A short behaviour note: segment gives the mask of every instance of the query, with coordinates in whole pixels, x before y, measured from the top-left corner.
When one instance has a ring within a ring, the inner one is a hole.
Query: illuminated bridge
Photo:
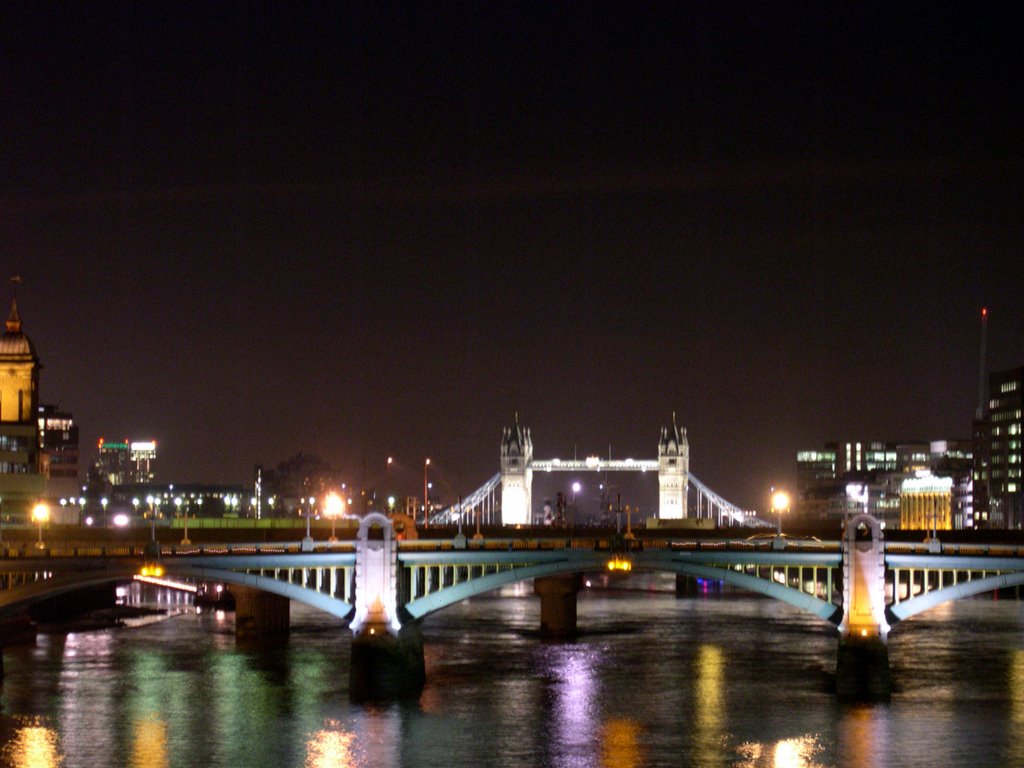
[[[500,449],[500,472],[458,503],[431,516],[431,524],[480,523],[484,525],[528,525],[533,523],[532,482],[536,473],[578,473],[640,472],[657,476],[659,491],[658,519],[676,520],[689,517],[715,520],[717,527],[732,526],[766,527],[770,524],[726,500],[698,480],[689,470],[689,444],[685,429],[677,427],[674,413],[671,426],[662,428],[656,459],[616,459],[591,456],[581,459],[534,459],[531,431],[520,424],[517,417],[512,427],[504,429]]]
[[[452,604],[514,582],[533,580],[535,594],[541,598],[541,630],[552,635],[570,635],[576,628],[576,596],[583,574],[609,570],[658,571],[694,578],[710,579],[786,602],[836,627],[840,650],[836,680],[841,695],[888,696],[887,636],[892,625],[941,603],[1024,583],[1024,547],[980,544],[956,545],[885,543],[878,521],[863,515],[849,521],[842,539],[828,542],[779,538],[724,540],[665,537],[639,539],[580,537],[418,540],[398,541],[389,517],[373,512],[362,520],[356,541],[265,544],[165,546],[157,553],[136,547],[0,548],[0,619],[8,618],[46,597],[110,581],[138,578],[142,568],[175,586],[200,580],[230,584],[237,601],[236,630],[260,633],[287,629],[288,600],[295,600],[348,620],[353,637],[353,682],[374,691],[379,678],[393,680],[396,665],[423,683],[421,620]]]

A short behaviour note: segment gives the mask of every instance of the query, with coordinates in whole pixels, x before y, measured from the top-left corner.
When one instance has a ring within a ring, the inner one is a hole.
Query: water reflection
[[[640,744],[640,727],[635,721],[624,719],[612,719],[605,723],[601,730],[601,764],[603,768],[635,768],[642,764]]]
[[[838,738],[838,748],[850,768],[884,768],[887,762],[885,748],[888,742],[886,711],[882,707],[861,706],[847,710],[840,723]]]
[[[722,762],[722,746],[724,742],[723,726],[725,701],[723,693],[724,683],[724,657],[721,648],[708,644],[702,644],[698,649],[695,664],[695,750],[701,764],[710,765]]]
[[[1010,717],[1012,724],[1012,735],[1007,740],[1007,765],[1024,765],[1024,741],[1019,735],[1024,727],[1024,650],[1017,649],[1012,652],[1010,663],[1009,676]]]
[[[737,764],[738,768],[822,768],[822,764],[815,759],[823,750],[818,737],[811,735],[780,740],[774,744],[744,743],[738,749],[741,760]]]
[[[307,744],[305,763],[306,768],[347,768],[356,764],[353,754],[352,746],[354,734],[342,731],[325,729],[312,734]]]
[[[134,768],[165,768],[168,764],[167,741],[167,726],[165,722],[154,716],[136,720],[134,724],[133,745],[130,765]]]
[[[12,740],[2,748],[3,761],[15,768],[55,768],[63,763],[59,747],[59,738],[56,730],[36,723],[17,728]]]
[[[430,670],[423,706],[360,707],[347,700],[348,637],[337,621],[293,605],[291,639],[265,648],[245,647],[218,630],[213,616],[184,616],[134,629],[55,638],[40,635],[36,645],[6,649],[7,673],[0,695],[0,768],[90,768],[144,766],[224,768],[292,766],[506,768],[635,768],[665,764],[687,768],[880,768],[915,765],[1024,765],[1024,667],[1024,610],[1021,605],[962,600],[951,614],[909,624],[893,655],[902,689],[888,706],[840,707],[812,671],[834,668],[835,638],[788,609],[760,600],[683,601],[622,595],[584,602],[581,612],[586,631],[573,643],[545,644],[536,635],[537,608],[515,598],[479,599],[436,616],[424,625]]]

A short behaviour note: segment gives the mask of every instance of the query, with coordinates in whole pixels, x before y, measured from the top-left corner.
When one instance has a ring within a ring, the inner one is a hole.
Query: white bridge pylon
[[[674,413],[671,427],[662,428],[657,459],[606,459],[596,456],[570,460],[555,458],[547,460],[534,459],[530,430],[521,426],[517,418],[514,426],[503,431],[501,447],[501,471],[460,502],[431,517],[433,523],[474,525],[477,521],[484,525],[528,525],[533,523],[532,484],[534,472],[649,472],[659,474],[659,501],[658,518],[663,519],[679,519],[687,517],[712,518],[718,526],[735,525],[762,525],[766,523],[724,499],[689,473],[689,447],[685,429],[677,428]]]

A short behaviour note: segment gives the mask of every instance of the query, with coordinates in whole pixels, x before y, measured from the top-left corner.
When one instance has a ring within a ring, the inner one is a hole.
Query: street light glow
[[[49,519],[50,513],[48,505],[41,502],[35,505],[32,510],[32,520],[40,524],[45,522]]]
[[[772,496],[771,501],[773,509],[777,512],[781,512],[788,509],[790,505],[790,499],[789,494],[784,491],[778,490]]]
[[[324,510],[326,515],[330,517],[335,517],[344,513],[345,506],[345,502],[336,492],[331,492],[326,497],[324,501]]]

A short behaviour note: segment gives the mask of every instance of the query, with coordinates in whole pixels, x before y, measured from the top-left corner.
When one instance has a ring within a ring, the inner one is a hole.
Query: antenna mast
[[[984,418],[987,408],[986,385],[986,356],[987,334],[987,307],[983,307],[981,311],[981,328],[980,351],[979,369],[978,392],[978,402],[976,412],[976,419],[980,420]]]

